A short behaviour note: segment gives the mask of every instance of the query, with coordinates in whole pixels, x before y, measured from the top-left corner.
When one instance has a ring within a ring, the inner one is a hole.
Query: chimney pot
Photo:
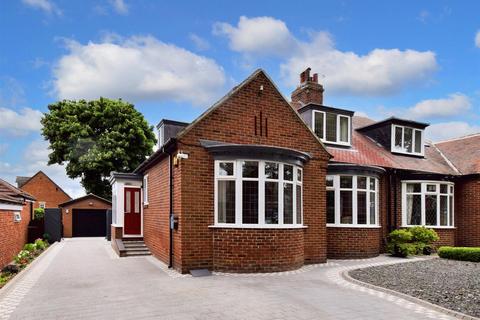
[[[318,73],[314,73],[316,74],[313,74],[313,81],[314,83],[318,83]]]
[[[308,68],[300,74],[300,84],[295,91],[291,94],[292,105],[298,109],[305,105],[312,103],[315,104],[323,105],[323,94],[324,90],[322,85],[318,83],[318,73],[315,73],[311,78],[310,74],[311,68]]]

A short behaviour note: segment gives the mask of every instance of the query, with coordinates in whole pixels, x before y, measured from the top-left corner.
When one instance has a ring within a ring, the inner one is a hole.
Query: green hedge
[[[442,258],[456,260],[476,262],[480,262],[480,247],[441,247],[438,251],[438,255]]]

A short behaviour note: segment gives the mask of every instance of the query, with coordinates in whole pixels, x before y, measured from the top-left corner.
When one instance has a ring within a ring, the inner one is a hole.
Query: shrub
[[[439,237],[435,230],[431,229],[421,226],[413,227],[408,229],[411,233],[413,237],[412,242],[416,244],[417,248],[417,254],[423,254],[430,255],[433,251],[433,243],[439,240]]]
[[[39,220],[43,219],[45,214],[45,210],[42,208],[36,208],[34,211],[34,220]]]
[[[438,255],[442,258],[456,260],[476,262],[480,262],[480,247],[448,247],[440,247],[438,251]]]
[[[43,250],[47,247],[47,243],[41,239],[37,239],[36,241],[35,239],[35,245],[38,250]]]
[[[25,250],[21,250],[15,257],[14,260],[16,264],[20,267],[24,267],[30,260],[30,252]]]
[[[391,232],[388,237],[389,241],[387,247],[388,252],[395,256],[406,257],[411,254],[415,254],[416,248],[411,242],[413,237],[412,233],[406,229],[399,229]]]
[[[35,244],[31,243],[27,243],[26,245],[25,243],[23,250],[27,251],[31,253],[35,252],[37,249]]]

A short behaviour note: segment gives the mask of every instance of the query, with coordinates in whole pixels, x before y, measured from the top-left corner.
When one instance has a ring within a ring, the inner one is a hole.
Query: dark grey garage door
[[[72,209],[72,233],[73,237],[106,237],[106,210],[100,209]]]

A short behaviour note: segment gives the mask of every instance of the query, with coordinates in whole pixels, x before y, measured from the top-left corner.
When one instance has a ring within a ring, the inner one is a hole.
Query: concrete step
[[[126,249],[131,248],[146,248],[148,247],[144,244],[134,244],[124,243],[124,246]]]
[[[149,256],[152,254],[148,251],[149,252],[131,252],[127,251],[126,253],[125,251],[125,256],[127,257],[131,256],[129,257],[136,256]]]

